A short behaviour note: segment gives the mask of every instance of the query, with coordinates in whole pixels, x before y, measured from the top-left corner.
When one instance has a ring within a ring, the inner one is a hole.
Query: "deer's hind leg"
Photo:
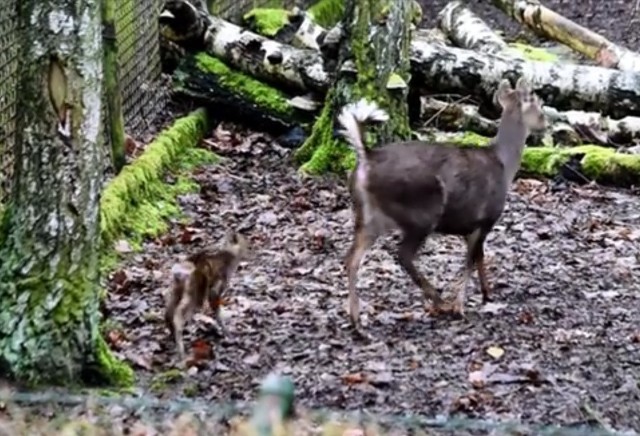
[[[360,219],[356,219],[353,240],[345,258],[348,280],[348,290],[349,294],[348,298],[349,314],[352,326],[359,329],[359,318],[360,306],[356,286],[357,286],[358,272],[363,259],[367,252],[373,245],[377,239],[380,233],[374,222],[365,223]]]

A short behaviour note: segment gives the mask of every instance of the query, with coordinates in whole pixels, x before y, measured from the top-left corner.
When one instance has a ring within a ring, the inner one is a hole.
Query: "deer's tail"
[[[354,149],[357,157],[357,164],[356,177],[358,181],[363,182],[367,179],[368,168],[365,144],[363,139],[364,125],[370,122],[386,122],[389,118],[388,114],[374,102],[370,102],[365,99],[362,99],[356,102],[346,105],[342,110],[337,120],[343,129],[339,131]]]

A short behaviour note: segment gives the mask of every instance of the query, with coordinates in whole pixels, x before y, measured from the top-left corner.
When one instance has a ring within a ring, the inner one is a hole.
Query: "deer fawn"
[[[490,288],[484,267],[484,241],[503,211],[508,189],[519,168],[526,139],[531,129],[544,129],[546,124],[541,101],[532,91],[526,80],[520,77],[514,90],[506,79],[500,83],[494,97],[502,108],[498,132],[489,147],[467,148],[445,144],[428,143],[417,141],[395,142],[369,150],[363,143],[363,125],[368,122],[385,122],[389,116],[375,104],[362,100],[344,107],[337,120],[343,128],[341,132],[356,151],[357,164],[348,181],[355,224],[353,241],[346,256],[349,294],[349,315],[354,328],[359,329],[359,300],[356,289],[358,270],[365,254],[379,237],[395,228],[401,230],[402,238],[397,248],[398,262],[417,286],[421,288],[425,298],[432,300],[434,311],[450,312],[464,317],[465,290],[473,270],[477,266],[484,303],[489,300]],[[425,240],[432,233],[456,235],[464,237],[467,245],[466,262],[462,275],[455,285],[455,300],[447,305],[433,286],[415,267],[413,260]]]
[[[172,268],[171,272],[173,280],[172,288],[166,303],[165,322],[174,339],[180,359],[184,359],[185,355],[183,336],[184,325],[192,316],[195,311],[203,308],[205,301],[208,301],[210,308],[214,311],[217,322],[223,335],[227,336],[227,331],[222,321],[220,312],[221,308],[221,301],[227,288],[228,282],[236,270],[240,261],[248,254],[248,242],[241,234],[230,233],[226,235],[224,247],[214,252],[200,251],[188,257],[185,261],[176,263]]]

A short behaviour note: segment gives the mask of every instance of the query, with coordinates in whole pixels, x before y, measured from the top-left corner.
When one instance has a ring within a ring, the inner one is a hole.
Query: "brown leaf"
[[[518,322],[522,324],[531,324],[534,322],[534,318],[532,314],[531,313],[527,311],[522,311],[518,316]]]
[[[126,338],[123,332],[119,330],[110,330],[107,334],[107,341],[112,348],[121,349],[122,347],[122,342],[124,342]]]
[[[197,365],[203,361],[208,360],[213,356],[211,345],[206,341],[202,339],[197,339],[192,346],[192,354],[191,359],[193,364]]]
[[[366,382],[366,376],[359,372],[357,373],[353,373],[347,374],[342,376],[342,380],[346,383],[350,385],[354,384],[358,384]]]

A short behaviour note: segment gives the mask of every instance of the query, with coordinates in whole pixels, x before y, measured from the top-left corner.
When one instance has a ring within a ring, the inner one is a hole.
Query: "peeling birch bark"
[[[522,76],[528,80],[546,105],[555,107],[560,110],[580,110],[598,112],[616,119],[626,116],[640,116],[640,73],[618,71],[600,67],[519,60],[515,59],[506,60],[501,57],[478,53],[468,50],[432,44],[414,40],[411,45],[412,73],[420,78],[414,80],[421,84],[423,94],[437,89],[439,93],[472,94],[491,104],[494,92],[500,80],[505,77],[516,78]]]
[[[50,0],[46,2],[26,2],[19,15],[29,43],[22,52],[24,67],[20,75],[21,107],[17,120],[16,170],[6,229],[10,234],[0,250],[0,364],[6,375],[33,382],[78,382],[90,372],[105,370],[112,358],[101,341],[99,330],[99,246],[99,202],[107,160],[101,133],[103,78],[103,57],[101,7],[99,2],[70,0]]]
[[[478,16],[458,0],[455,0],[448,3],[437,16],[438,25],[445,35],[455,43],[458,47],[495,55],[501,55],[523,59],[523,57],[518,51],[513,49]]]
[[[492,0],[494,4],[507,14],[539,35],[559,42],[565,45],[595,61],[601,66],[608,68],[614,68],[625,71],[640,72],[640,54],[615,44],[604,37],[574,22],[546,7],[536,0]]]

